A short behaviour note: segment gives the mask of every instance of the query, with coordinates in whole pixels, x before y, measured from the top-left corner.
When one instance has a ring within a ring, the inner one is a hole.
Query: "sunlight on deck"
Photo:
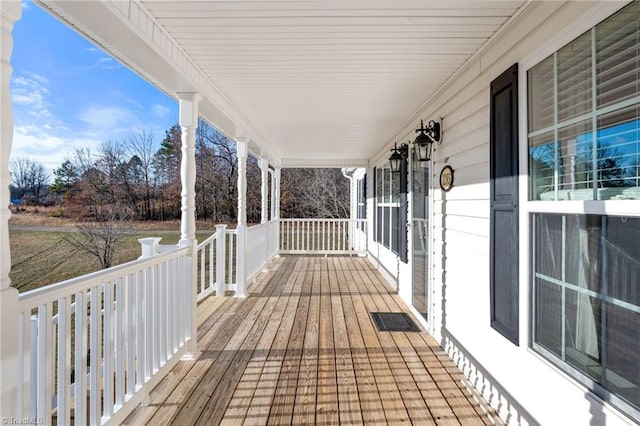
[[[139,408],[128,417],[127,424],[358,424],[366,423],[393,424],[399,423],[484,425],[492,423],[493,416],[488,416],[465,385],[461,373],[434,340],[427,333],[393,332],[377,332],[369,314],[374,311],[389,312],[407,311],[406,306],[386,288],[382,277],[365,258],[342,257],[283,257],[275,260],[270,272],[260,275],[246,299],[211,297],[199,305],[198,312],[200,358],[193,362],[182,362],[151,392],[149,405]]]

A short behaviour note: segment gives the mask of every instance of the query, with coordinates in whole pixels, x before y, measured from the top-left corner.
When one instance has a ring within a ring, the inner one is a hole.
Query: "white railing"
[[[284,254],[365,254],[367,246],[367,232],[366,219],[280,219],[280,252]]]
[[[224,295],[226,291],[231,291],[235,290],[236,282],[236,259],[237,233],[235,229],[226,229],[226,225],[217,225],[215,233],[198,245],[197,294],[198,302],[212,294],[220,295]]]
[[[121,422],[129,412],[147,398],[149,392],[188,349],[186,344],[191,338],[192,314],[190,306],[193,294],[192,275],[192,247],[181,248],[21,294],[18,305],[18,419],[33,418],[44,424],[69,425],[103,424],[108,421]]]
[[[278,249],[277,245],[278,231],[278,220],[271,221],[247,228],[247,257],[245,261],[247,281],[250,282],[258,273],[262,271],[271,260],[277,253]]]

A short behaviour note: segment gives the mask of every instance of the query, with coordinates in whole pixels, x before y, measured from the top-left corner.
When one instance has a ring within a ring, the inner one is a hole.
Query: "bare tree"
[[[16,189],[17,195],[21,197],[27,196],[31,196],[37,204],[39,203],[45,187],[50,176],[45,174],[44,166],[27,158],[17,158],[11,161],[10,172],[13,184]]]
[[[89,254],[97,258],[102,269],[106,269],[112,266],[113,259],[116,252],[122,243],[122,239],[126,233],[126,225],[127,215],[116,212],[116,208],[112,210],[97,222],[87,222],[76,225],[77,233],[71,233],[65,236],[64,240],[76,249]]]
[[[151,219],[153,216],[153,208],[154,204],[152,199],[153,191],[152,185],[153,175],[152,177],[154,157],[153,142],[153,134],[143,131],[138,134],[134,135],[129,138],[129,154],[139,160],[142,183],[143,201],[143,214],[146,219]]]
[[[340,169],[324,168],[325,169],[284,169],[282,173],[281,192],[281,208],[283,217],[335,218],[342,218],[349,217],[350,201],[350,189],[348,179],[343,176]]]

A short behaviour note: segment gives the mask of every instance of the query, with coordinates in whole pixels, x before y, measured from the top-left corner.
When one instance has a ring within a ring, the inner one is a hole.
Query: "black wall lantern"
[[[391,148],[392,154],[389,158],[390,167],[392,172],[399,173],[401,170],[403,162],[406,162],[408,155],[408,145],[405,143],[401,144],[399,148],[395,142],[393,150]]]
[[[415,132],[419,133],[413,143],[416,147],[417,153],[417,158],[421,161],[429,161],[432,155],[433,143],[439,141],[441,136],[440,127],[440,123],[436,122],[432,120],[428,122],[427,127],[425,127],[421,119],[421,127],[415,130]]]

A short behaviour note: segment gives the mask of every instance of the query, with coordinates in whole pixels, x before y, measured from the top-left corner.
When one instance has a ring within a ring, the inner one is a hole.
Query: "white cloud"
[[[127,126],[128,127],[132,121],[137,121],[137,117],[135,113],[127,108],[114,106],[95,105],[97,106],[91,106],[79,113],[77,118],[86,124],[97,129],[115,129],[119,127]]]
[[[25,73],[27,74],[14,77],[11,82],[12,99],[14,104],[18,106],[23,106],[27,108],[29,114],[41,118],[52,118],[51,105],[47,100],[49,93],[48,87],[49,81],[43,76],[33,73]]]
[[[44,166],[47,174],[53,176],[53,170],[60,167],[65,158],[70,157],[76,149],[87,148],[95,151],[101,145],[101,140],[83,137],[76,137],[72,134],[68,137],[58,136],[35,125],[15,126],[14,128],[13,141],[11,155],[12,158],[26,157]]]
[[[168,116],[171,112],[170,108],[159,104],[155,104],[151,106],[151,111],[153,115],[159,118],[164,118]]]

